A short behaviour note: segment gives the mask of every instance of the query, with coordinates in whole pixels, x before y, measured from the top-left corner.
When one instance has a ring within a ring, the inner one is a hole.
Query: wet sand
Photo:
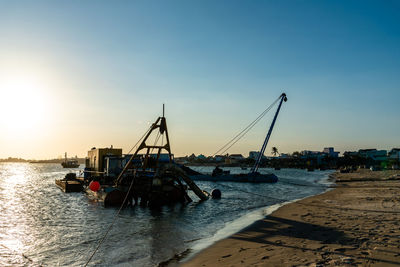
[[[352,173],[344,174],[336,173],[332,176],[336,179],[336,188],[323,194],[305,199],[282,207],[270,215],[235,234],[214,244],[180,265],[185,267],[194,266],[400,266],[400,171],[386,171],[372,172],[368,170],[362,170]]]

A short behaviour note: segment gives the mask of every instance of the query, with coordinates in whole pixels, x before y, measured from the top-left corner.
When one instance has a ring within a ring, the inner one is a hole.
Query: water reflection
[[[1,246],[9,256],[3,262],[3,258],[1,258],[0,265],[4,266],[25,262],[27,259],[23,256],[25,252],[29,250],[30,238],[30,233],[29,220],[26,216],[25,212],[25,203],[23,195],[29,186],[29,174],[32,172],[30,164],[12,163],[7,164],[1,164],[1,171],[0,182],[1,186],[0,195],[0,201],[1,213],[3,218],[0,222],[0,227],[2,230],[0,234],[0,244]]]
[[[118,209],[106,209],[99,203],[91,201],[82,193],[65,194],[55,186],[54,180],[62,177],[71,170],[64,169],[58,164],[0,163],[0,210],[2,217],[0,221],[0,266],[80,266],[84,265],[111,223]],[[272,205],[278,201],[272,197],[293,199],[317,193],[324,189],[309,187],[297,187],[290,184],[279,183],[275,184],[242,184],[228,183],[226,188],[221,188],[223,196],[221,200],[211,200],[199,203],[194,202],[186,206],[177,205],[155,210],[139,207],[122,210],[117,221],[92,261],[91,266],[99,265],[110,266],[120,265],[125,266],[154,266],[193,245],[195,240],[210,237],[233,220],[261,207]],[[294,178],[310,183],[325,177],[326,173],[317,172],[311,173],[294,170],[280,170],[280,176],[290,178]],[[197,184],[209,192],[219,184],[204,181]],[[273,198],[262,198],[262,194]],[[190,196],[194,199],[197,198],[189,192]],[[255,194],[247,194],[242,192],[252,192]]]

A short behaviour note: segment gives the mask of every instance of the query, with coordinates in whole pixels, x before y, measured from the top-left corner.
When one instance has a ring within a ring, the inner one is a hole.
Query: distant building
[[[323,153],[328,156],[330,157],[337,158],[338,158],[339,154],[339,152],[335,152],[333,147],[326,147],[325,149],[324,147]]]
[[[344,157],[358,157],[359,155],[359,153],[355,151],[346,151],[343,153]]]
[[[201,154],[197,156],[197,159],[202,160],[208,159],[205,157],[207,156],[205,156],[202,154]]]
[[[387,160],[387,152],[386,150],[368,149],[360,149],[358,153],[359,153],[360,157],[361,157],[374,160],[375,161],[383,161]]]
[[[249,156],[248,158],[256,160],[258,157],[260,153],[261,152],[255,151],[251,151],[249,152]],[[266,156],[262,155],[262,159],[266,159]]]
[[[193,161],[197,159],[196,155],[193,153],[188,157],[189,162],[190,161]]]
[[[282,153],[279,155],[279,158],[283,158],[281,159],[286,158],[290,158],[290,154]]]
[[[232,160],[242,160],[245,158],[240,154],[231,154],[230,156],[229,154],[229,158]]]
[[[244,158],[241,154],[230,154],[232,155],[227,155],[229,156],[225,158],[225,163],[228,164],[232,164],[240,162],[240,161],[245,159]]]
[[[305,150],[301,151],[301,153],[303,156],[310,157],[315,157],[321,154],[322,153],[318,151],[314,151]]]
[[[214,157],[214,161],[219,162],[223,162],[225,160],[226,156],[222,155],[215,155]]]
[[[392,160],[395,160],[400,161],[400,148],[393,148],[388,154],[388,158]]]

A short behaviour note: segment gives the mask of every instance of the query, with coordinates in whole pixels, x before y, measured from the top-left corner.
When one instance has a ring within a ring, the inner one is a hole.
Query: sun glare
[[[18,77],[13,77],[6,80],[0,80],[0,97],[1,101],[0,110],[0,120],[3,130],[6,130],[9,134],[16,135],[27,135],[40,129],[45,116],[45,107],[46,103],[44,91],[35,79],[31,79],[25,76],[20,76]]]

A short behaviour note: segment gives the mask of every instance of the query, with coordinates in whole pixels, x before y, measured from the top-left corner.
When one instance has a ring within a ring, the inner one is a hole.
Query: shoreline
[[[228,237],[218,241],[207,248],[189,257],[169,262],[167,266],[248,266],[252,265],[273,266],[287,266],[346,265],[350,266],[365,265],[400,265],[400,208],[396,206],[400,199],[399,195],[400,189],[400,171],[390,171],[372,172],[364,170],[353,173],[343,174],[337,173],[331,174],[329,179],[336,179],[336,186],[320,194],[308,197],[282,206],[270,214]],[[384,219],[385,225],[380,224]]]
[[[292,203],[294,203],[310,197],[320,195],[335,188],[335,179],[331,176],[336,172],[332,172],[318,182],[325,188],[325,190],[314,195],[286,201],[269,206],[265,206],[252,211],[229,223],[223,228],[219,230],[212,236],[204,239],[182,252],[177,253],[172,257],[166,261],[160,262],[157,266],[161,267],[168,266],[177,266],[182,263],[189,261],[204,250],[206,250],[211,247],[216,243],[229,237],[239,232],[276,211],[281,208]],[[245,218],[248,216],[257,217],[251,220]]]

